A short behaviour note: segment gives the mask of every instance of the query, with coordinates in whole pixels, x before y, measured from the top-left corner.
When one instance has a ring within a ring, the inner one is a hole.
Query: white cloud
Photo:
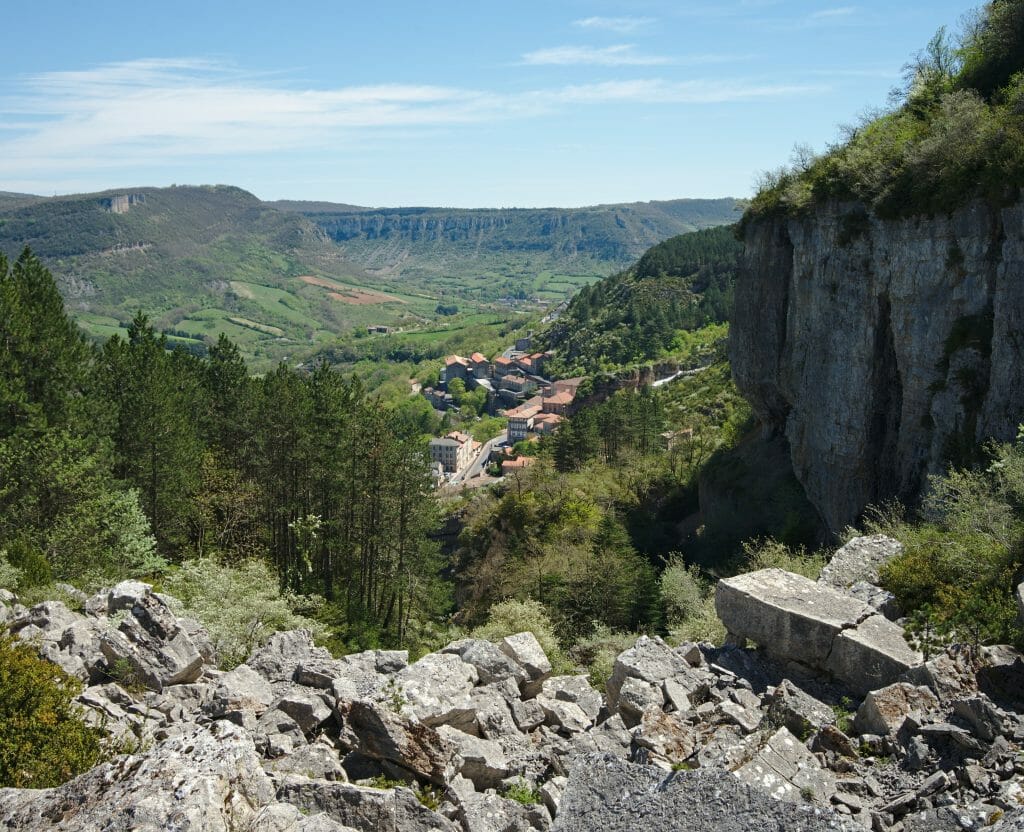
[[[637,53],[633,44],[622,44],[605,47],[577,46],[562,46],[537,50],[522,55],[522,63],[529,65],[554,65],[642,66],[663,65],[673,63],[672,59],[667,57]]]
[[[852,16],[856,11],[856,7],[839,7],[828,9],[820,10],[811,14],[808,19],[814,21],[828,20]]]
[[[605,30],[623,34],[634,32],[644,28],[655,22],[654,18],[646,17],[606,17],[594,16],[573,21],[573,25],[581,28]]]
[[[528,118],[577,106],[618,102],[650,105],[716,103],[783,97],[824,91],[821,85],[705,80],[673,81],[654,79],[584,84],[510,93],[441,86],[389,84],[298,90],[271,76],[247,74],[230,65],[200,60],[144,60],[106,65],[83,71],[47,73],[26,78],[17,97],[0,99],[0,182],[70,179],[91,169],[121,169],[188,158],[242,157],[300,149],[331,150],[384,131],[407,133],[411,129]]]

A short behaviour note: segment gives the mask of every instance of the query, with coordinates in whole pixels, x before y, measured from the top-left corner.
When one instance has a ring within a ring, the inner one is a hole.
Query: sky
[[[905,65],[942,24],[953,29],[970,6],[948,1],[675,0],[502,0],[409,0],[276,2],[68,0],[28,3],[3,0],[4,44],[0,72],[0,190],[50,195],[149,185],[225,183],[242,187],[265,199],[323,200],[370,206],[528,207],[584,205],[691,197],[750,196],[760,173],[786,163],[798,143],[821,151],[861,114],[885,104]]]

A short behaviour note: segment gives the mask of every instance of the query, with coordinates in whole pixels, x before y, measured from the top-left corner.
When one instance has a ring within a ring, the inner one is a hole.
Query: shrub
[[[225,669],[233,667],[244,661],[259,644],[275,631],[307,628],[319,637],[325,630],[319,623],[297,612],[300,605],[315,606],[317,600],[281,592],[277,578],[265,561],[250,559],[231,566],[222,565],[210,559],[195,559],[182,564],[181,568],[165,579],[163,589],[178,599],[183,609],[179,612],[196,617],[208,630],[216,648],[220,666]]]
[[[741,572],[755,571],[768,568],[777,568],[816,580],[826,562],[824,554],[820,552],[809,553],[802,547],[793,548],[772,539],[759,539],[745,542],[743,546],[743,560]]]
[[[526,631],[533,633],[552,665],[554,672],[563,672],[572,667],[558,642],[551,620],[542,604],[532,599],[523,601],[510,599],[493,605],[488,612],[488,617],[486,623],[475,629],[471,635],[476,638],[498,641],[507,636]]]
[[[526,781],[520,778],[518,782],[507,785],[502,792],[502,796],[506,798],[520,803],[524,805],[532,805],[541,803],[541,796],[538,789],[529,785]]]
[[[617,656],[634,645],[639,634],[613,631],[605,624],[595,623],[592,633],[575,644],[570,650],[570,656],[575,664],[583,666],[587,670],[590,683],[595,689],[603,691],[612,672]]]
[[[667,623],[670,627],[683,621],[698,613],[708,592],[707,583],[701,576],[699,568],[695,565],[687,565],[680,554],[672,553],[660,577],[660,588]]]
[[[0,638],[0,787],[31,788],[49,788],[60,784],[94,766],[103,759],[107,751],[102,731],[85,723],[79,710],[72,700],[81,691],[81,684],[52,664],[39,658],[30,646],[17,643],[12,637]]]

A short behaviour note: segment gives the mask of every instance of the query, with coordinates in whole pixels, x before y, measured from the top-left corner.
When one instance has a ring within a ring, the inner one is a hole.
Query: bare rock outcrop
[[[752,405],[767,433],[787,437],[794,472],[830,529],[837,532],[856,520],[866,506],[894,496],[915,497],[929,473],[940,472],[951,445],[987,439],[1013,440],[1024,408],[1024,357],[1017,334],[1024,328],[1024,288],[1017,277],[1024,269],[1024,204],[996,207],[976,200],[949,214],[887,221],[868,214],[860,204],[832,203],[800,217],[776,216],[753,220],[744,227],[745,252],[738,275],[730,331],[730,362],[739,389]]]

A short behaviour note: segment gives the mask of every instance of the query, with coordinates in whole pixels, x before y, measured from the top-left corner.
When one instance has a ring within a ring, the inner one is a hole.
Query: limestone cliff
[[[928,474],[941,471],[949,460],[960,461],[976,440],[1014,438],[1024,411],[1024,205],[995,208],[977,200],[948,215],[883,221],[851,203],[829,203],[805,215],[750,218],[744,228],[746,249],[736,286],[730,352],[736,382],[770,434],[786,434],[795,473],[830,528],[836,531],[857,518],[868,504],[890,497],[912,498],[919,494]]]

